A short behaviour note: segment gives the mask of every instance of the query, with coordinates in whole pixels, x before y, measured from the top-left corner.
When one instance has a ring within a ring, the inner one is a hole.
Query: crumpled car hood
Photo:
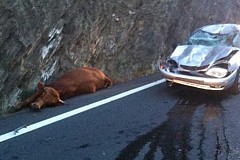
[[[178,46],[171,55],[170,58],[176,61],[178,65],[182,65],[192,67],[201,67],[211,65],[218,60],[227,56],[234,50],[238,49],[234,47],[222,46],[212,46],[192,45],[181,45],[183,46]]]

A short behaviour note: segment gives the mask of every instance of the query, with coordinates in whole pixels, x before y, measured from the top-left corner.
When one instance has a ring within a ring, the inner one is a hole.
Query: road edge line
[[[0,143],[2,142],[13,138],[27,133],[38,129],[43,127],[54,123],[65,119],[81,113],[92,109],[103,105],[111,102],[125,97],[144,90],[155,86],[164,82],[165,82],[165,79],[163,79],[156,81],[133,89],[132,89],[116,95],[110,97],[93,103],[83,106],[80,107],[75,109],[61,114],[47,119],[41,121],[30,125],[20,127],[16,129],[15,130],[2,135],[0,135]]]

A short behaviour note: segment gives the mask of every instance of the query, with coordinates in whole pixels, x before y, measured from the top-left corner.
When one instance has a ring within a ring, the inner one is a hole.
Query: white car
[[[181,45],[176,47],[172,54],[168,57],[166,61],[161,61],[159,68],[162,75],[167,81],[170,86],[174,83],[176,83],[184,85],[208,90],[224,90],[229,89],[232,93],[237,94],[240,92],[240,82],[239,77],[240,67],[240,25],[234,24],[218,24],[214,25],[210,25],[202,27],[196,30],[189,38],[185,45]]]

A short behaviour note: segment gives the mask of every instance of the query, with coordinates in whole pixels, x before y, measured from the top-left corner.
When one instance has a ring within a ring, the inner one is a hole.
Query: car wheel
[[[230,92],[234,94],[239,94],[240,92],[240,67],[237,72],[237,74],[235,80],[233,84],[230,88]]]

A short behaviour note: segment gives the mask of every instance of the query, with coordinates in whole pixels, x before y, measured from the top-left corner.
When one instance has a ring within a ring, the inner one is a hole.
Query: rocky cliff
[[[238,23],[240,16],[240,2],[236,0],[227,1],[225,0],[214,0],[210,1],[206,0],[154,0],[150,1],[146,0],[60,0],[44,0],[40,1],[36,0],[1,0],[0,9],[0,113],[6,113],[10,109],[20,100],[31,94],[34,90],[38,81],[41,80],[46,83],[53,80],[68,70],[72,68],[84,66],[91,66],[99,68],[103,71],[116,82],[129,80],[140,76],[157,72],[157,63],[160,55],[164,57],[172,51],[172,46],[183,42],[194,29],[203,25],[217,23]]]

